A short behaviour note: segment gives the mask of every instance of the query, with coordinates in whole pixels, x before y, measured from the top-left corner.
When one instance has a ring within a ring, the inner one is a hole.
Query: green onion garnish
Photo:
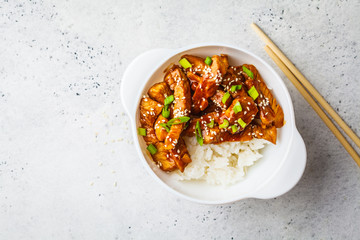
[[[222,124],[219,125],[220,128],[227,128],[229,125],[229,123],[227,119],[224,119]]]
[[[200,123],[201,122],[197,121],[195,129],[195,132],[197,141],[201,147],[203,144],[203,139],[201,130]]]
[[[170,115],[170,110],[168,109],[168,105],[165,105],[162,110],[162,116],[166,118],[168,118]]]
[[[170,130],[169,126],[165,123],[160,123],[159,125],[165,128],[165,129],[168,133]]]
[[[254,101],[259,95],[259,94],[254,86],[252,86],[248,92],[248,93],[253,99]]]
[[[233,133],[234,133],[238,130],[238,126],[236,125],[232,125],[231,128]]]
[[[240,102],[238,102],[234,105],[233,110],[236,115],[237,113],[242,111],[242,108]]]
[[[147,148],[147,149],[153,156],[156,152],[157,154],[157,148],[152,144],[150,144]]]
[[[230,97],[230,93],[228,92],[226,92],[223,97],[222,100],[222,102],[224,105],[229,98]]]
[[[214,119],[212,119],[210,123],[207,124],[208,127],[213,128],[214,126]]]
[[[169,132],[172,125],[175,125],[180,124],[186,122],[188,122],[190,119],[190,117],[184,116],[183,117],[175,118],[170,120],[166,123],[160,123],[159,125],[165,128],[167,132]],[[179,122],[175,122],[175,121],[179,120],[180,120]],[[168,106],[166,104],[164,108]]]
[[[244,66],[242,66],[244,72],[252,79],[254,79],[254,75],[252,71],[251,71],[247,68]]]
[[[168,105],[172,103],[174,100],[174,95],[169,95],[171,96],[166,97],[164,101],[164,105]]]
[[[146,136],[146,129],[144,128],[138,128],[138,134],[142,136]]]
[[[209,57],[206,57],[205,61],[205,65],[206,64],[210,66],[212,62],[212,61],[211,57],[207,56]]]
[[[190,117],[184,116],[181,117],[172,119],[166,123],[168,124],[166,125],[170,126],[183,123],[189,121],[190,119]],[[176,120],[180,120],[180,122],[175,122]]]
[[[185,58],[182,58],[179,62],[181,66],[185,69],[192,67],[191,63]]]
[[[234,92],[238,90],[241,90],[242,86],[243,85],[232,85],[231,88],[231,90],[229,91]]]
[[[246,123],[240,118],[239,117],[238,122],[242,128],[245,128],[246,127]]]

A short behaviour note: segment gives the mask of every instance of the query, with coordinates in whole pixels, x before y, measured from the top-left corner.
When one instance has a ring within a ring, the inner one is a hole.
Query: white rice
[[[198,144],[195,137],[185,138],[184,139],[191,157],[192,161],[185,169],[184,174],[179,171],[174,172],[178,180],[203,180],[211,184],[216,184],[227,185],[235,183],[241,180],[245,177],[247,169],[263,156],[259,152],[259,150],[265,147],[268,142],[262,139],[255,139],[245,142],[227,142],[216,145],[217,144],[205,144],[201,146]]]

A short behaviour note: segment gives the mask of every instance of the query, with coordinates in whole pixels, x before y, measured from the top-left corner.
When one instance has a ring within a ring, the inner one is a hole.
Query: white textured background
[[[340,144],[296,90],[266,55],[262,43],[249,26],[252,21],[258,23],[308,78],[358,135],[360,135],[360,49],[360,1],[186,1],[123,1],[117,0],[87,1],[0,1],[0,239],[280,239],[360,239],[360,170]],[[292,96],[296,114],[297,125],[307,145],[308,162],[303,178],[293,190],[279,198],[268,200],[246,200],[222,206],[203,206],[180,199],[165,191],[147,174],[137,156],[129,130],[129,124],[120,101],[119,88],[122,75],[126,67],[138,54],[153,48],[176,48],[205,41],[222,42],[249,49],[269,62],[283,78]]]

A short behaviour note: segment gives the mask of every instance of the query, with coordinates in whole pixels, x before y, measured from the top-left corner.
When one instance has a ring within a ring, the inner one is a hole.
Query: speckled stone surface
[[[360,170],[340,144],[311,108],[265,53],[262,42],[250,28],[252,20],[260,25],[306,76],[355,132],[360,136],[360,55],[359,1],[147,1],[31,1],[0,1],[0,239],[312,239],[360,239]],[[137,156],[129,128],[129,122],[120,101],[119,90],[122,75],[127,65],[139,54],[153,48],[176,48],[205,41],[222,42],[246,48],[265,59],[282,77],[292,96],[298,128],[307,145],[308,161],[304,176],[295,188],[283,196],[268,200],[248,199],[231,204],[216,206],[199,205],[176,197],[159,186],[145,171]]]

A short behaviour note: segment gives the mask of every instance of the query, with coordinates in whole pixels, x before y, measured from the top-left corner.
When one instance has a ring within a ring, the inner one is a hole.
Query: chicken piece
[[[241,142],[248,141],[253,139],[253,135],[251,133],[251,126],[249,125],[242,131],[238,132],[234,134],[228,131],[220,131],[217,137],[217,141],[212,143],[220,144],[218,143],[229,142]]]
[[[218,126],[214,125],[213,127],[209,127],[208,125],[211,121],[209,119],[205,120],[202,120],[199,118],[196,119],[192,119],[190,124],[188,128],[181,133],[185,136],[192,137],[196,136],[195,129],[197,122],[200,122],[200,126],[202,134],[204,144],[217,143],[219,140],[218,136],[220,136],[219,134],[221,130],[220,130]]]
[[[175,87],[177,86],[179,82],[187,82],[188,84],[188,80],[186,76],[179,66],[177,65],[172,65],[167,71],[164,78],[164,82],[168,84],[168,85],[172,91],[175,91]]]
[[[274,144],[276,144],[277,136],[277,130],[276,126],[272,126],[267,128],[263,128],[263,127],[258,125],[254,125],[254,126],[252,129],[252,133],[253,133],[255,138],[262,139],[264,139]]]
[[[275,125],[265,129],[259,125],[252,123],[248,124],[243,130],[234,134],[221,128],[220,130],[218,126],[214,126],[213,128],[204,128],[203,129],[204,125],[202,125],[202,135],[204,144],[219,144],[225,142],[240,142],[249,141],[253,139],[253,138],[264,139],[276,145],[277,131]],[[184,135],[191,137],[196,135],[194,133],[195,129],[194,127],[193,131],[189,130],[190,131],[184,131]]]
[[[213,62],[211,66],[212,71],[215,75],[215,72],[213,72],[213,64],[215,64],[214,69],[218,69],[223,77],[226,73],[229,66],[228,57],[226,54],[221,54],[220,56],[216,55],[212,57],[212,60]]]
[[[213,113],[209,113],[198,118],[194,118],[190,120],[189,126],[183,131],[183,135],[191,137],[191,136],[195,136],[195,132],[196,124],[199,120],[201,129],[206,131],[208,129],[214,128],[219,120],[220,114],[217,112],[211,112]],[[213,125],[212,127],[210,126],[212,121],[213,121]]]
[[[153,144],[159,142],[159,141],[155,133],[155,131],[153,127],[147,127],[146,130],[146,136],[143,136],[143,138],[147,145],[148,144]]]
[[[212,128],[205,129],[202,131],[203,143],[206,144],[216,143],[220,141],[220,136],[221,128],[220,130],[218,126],[216,126]]]
[[[259,125],[255,124],[251,124],[246,127],[244,131],[235,134],[231,134],[230,132],[225,131],[221,131],[218,135],[218,142],[213,142],[213,143],[234,142],[240,142],[252,140],[253,138],[264,139],[274,144],[276,144],[277,132],[276,126],[272,126],[268,128],[263,128]]]
[[[258,98],[255,100],[259,107],[260,113],[260,119],[262,123],[262,127],[267,128],[268,126],[275,125],[278,129],[284,125],[284,115],[283,111],[281,107],[273,96],[255,67],[256,66],[244,64],[244,66],[250,70],[254,76],[254,80],[245,73],[243,73],[246,79],[245,84],[249,90],[253,86],[255,87],[259,94]]]
[[[219,56],[215,54],[212,58],[212,63],[210,67],[210,72],[207,67],[202,77],[202,81],[198,83],[198,85],[194,93],[192,98],[193,102],[192,111],[194,113],[198,113],[203,110],[208,106],[208,98],[214,95],[222,81],[223,76],[225,75],[228,67],[228,62],[227,55],[223,55]]]
[[[191,158],[190,157],[185,143],[183,139],[180,137],[178,142],[175,148],[171,150],[170,151],[170,157],[175,163],[178,169],[182,172],[184,172],[184,170],[187,165],[187,164],[191,162]]]
[[[180,58],[185,58],[191,63],[192,67],[187,69],[187,73],[191,72],[200,76],[201,76],[205,73],[205,69],[207,66],[205,63],[203,58],[191,55],[184,55]]]
[[[174,90],[174,97],[175,99],[173,105],[173,117],[176,119],[180,117],[187,116],[191,113],[191,98],[190,87],[189,82],[185,75],[179,67],[175,65],[171,68],[170,68],[165,79],[169,84],[171,89]],[[172,125],[168,134],[165,140],[165,148],[169,150],[174,148],[177,143],[185,124],[181,123],[182,124],[176,124]]]
[[[223,121],[223,119],[227,119],[228,120],[230,125],[237,124],[238,119],[241,118],[243,122],[244,122],[248,125],[255,117],[258,111],[257,107],[255,103],[251,97],[240,97],[242,98],[237,98],[233,100],[230,106],[223,114],[220,118],[220,125]],[[241,111],[235,113],[234,108],[239,102],[241,106]]]
[[[189,82],[185,75],[181,70],[182,69],[178,69],[174,72],[173,72],[175,77],[180,78],[175,86],[174,91],[174,96],[175,100],[174,101],[173,110],[174,118],[176,118],[189,115],[191,111],[191,95]]]
[[[153,128],[155,121],[157,117],[161,112],[163,107],[163,105],[155,101],[148,97],[143,97],[140,102],[140,122],[143,127],[148,128]]]
[[[228,108],[232,102],[232,98],[231,96],[226,100],[225,105],[222,101],[223,98],[226,93],[225,91],[217,89],[215,93],[211,98],[212,102],[217,106],[221,108],[220,109],[224,110]]]
[[[238,68],[229,67],[227,72],[223,79],[222,84],[225,90],[229,92],[233,98],[240,97],[248,96],[246,87],[244,86],[245,79],[241,74],[239,75],[233,70],[235,69],[237,70]],[[235,85],[241,85],[241,89],[239,90],[231,91],[231,87]]]
[[[223,110],[212,101],[209,101],[208,107],[206,109],[199,113],[200,115],[204,115],[214,112],[220,112]]]
[[[172,95],[172,93],[168,85],[164,82],[154,84],[148,91],[148,94],[150,98],[162,104],[164,104],[164,101],[166,97]]]
[[[160,114],[155,123],[155,127],[154,125],[155,130],[155,134],[158,140],[160,141],[164,141],[168,133],[164,127],[159,124],[164,123],[166,124],[168,121],[169,120],[161,115],[163,114]]]
[[[164,143],[160,142],[158,142],[154,144],[157,150],[157,152],[156,153],[152,155],[153,161],[164,171],[172,171],[177,169],[177,167],[175,161],[169,157],[170,155],[168,150],[164,148]]]
[[[251,127],[246,127],[244,131],[233,134],[223,129],[221,129],[217,126],[212,127],[214,128],[202,128],[202,132],[203,142],[205,144],[217,144],[230,141],[230,142],[239,141],[248,141],[252,139],[253,139],[253,135],[251,135]],[[195,136],[194,132],[190,131],[184,131],[184,135],[191,137]],[[248,132],[250,132],[250,135],[247,135]]]
[[[182,131],[184,127],[184,123],[180,123],[182,124],[176,124],[171,126],[170,130],[167,135],[164,142],[165,144],[165,148],[169,150],[175,148],[175,147],[178,142],[178,140]]]
[[[190,81],[190,85],[192,90],[195,91],[199,83],[200,82],[202,81],[202,77],[199,77],[201,76],[195,74],[192,72],[188,71],[187,74],[187,76]]]

